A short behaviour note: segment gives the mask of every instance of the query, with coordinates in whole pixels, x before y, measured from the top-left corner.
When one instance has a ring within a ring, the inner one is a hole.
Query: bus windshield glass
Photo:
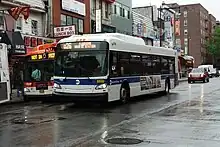
[[[28,61],[25,69],[25,74],[24,79],[26,82],[31,81],[35,81],[39,82],[46,81],[44,82],[49,81],[51,80],[51,79],[54,75],[54,61],[52,60],[45,60],[47,61],[43,60],[45,61]]]
[[[108,59],[107,53],[108,55],[107,48],[107,43],[105,42],[82,42],[78,43],[70,43],[60,44],[57,49],[55,63],[55,76],[70,77],[90,77],[103,76],[107,75],[107,64]]]

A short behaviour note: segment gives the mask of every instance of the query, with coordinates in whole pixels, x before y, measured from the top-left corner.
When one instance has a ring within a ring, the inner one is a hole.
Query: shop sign
[[[73,35],[75,35],[75,25],[71,25],[73,26],[69,26],[57,27],[54,28],[54,37],[65,37]]]
[[[39,45],[50,43],[53,43],[57,40],[53,39],[40,37],[30,36],[24,36],[24,40],[26,48],[27,47],[32,47],[30,48],[37,47]]]
[[[62,9],[68,11],[79,14],[80,15],[84,16],[86,15],[86,11],[85,4],[75,0],[62,0]]]

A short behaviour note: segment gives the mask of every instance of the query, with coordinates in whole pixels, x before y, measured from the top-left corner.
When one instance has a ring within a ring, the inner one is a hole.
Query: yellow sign
[[[49,59],[54,59],[55,57],[55,53],[49,53],[48,56]]]
[[[97,80],[98,85],[99,84],[102,84],[106,81],[102,80]]]
[[[40,60],[44,57],[42,55],[38,55],[38,59]]]
[[[38,56],[36,55],[32,55],[31,58],[31,60],[37,60],[38,58]]]

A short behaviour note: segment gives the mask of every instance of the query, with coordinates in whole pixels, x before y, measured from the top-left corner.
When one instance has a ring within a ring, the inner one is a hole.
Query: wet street
[[[183,81],[176,89],[171,91],[171,94],[166,96],[150,95],[135,100],[125,105],[121,105],[113,103],[103,108],[99,106],[88,104],[84,106],[76,106],[70,103],[66,104],[56,104],[33,102],[22,104],[4,105],[0,106],[0,147],[55,147],[103,147],[128,146],[147,147],[180,147],[184,146],[191,147],[220,147],[220,141],[220,78],[212,78],[209,83],[204,83],[189,84]]]

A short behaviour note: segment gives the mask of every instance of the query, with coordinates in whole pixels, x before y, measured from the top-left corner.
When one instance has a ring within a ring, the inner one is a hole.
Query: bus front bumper
[[[98,101],[107,102],[108,100],[108,94],[107,92],[103,93],[68,93],[58,92],[54,92],[53,95],[53,97],[58,98],[65,101],[65,100],[78,101]]]

